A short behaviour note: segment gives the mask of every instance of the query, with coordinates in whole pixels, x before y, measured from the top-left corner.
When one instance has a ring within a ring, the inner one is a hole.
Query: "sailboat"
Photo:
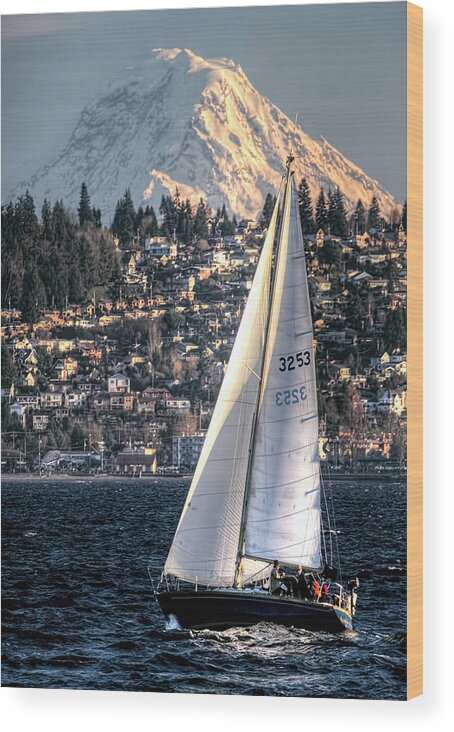
[[[344,587],[332,565],[332,531],[324,531],[321,505],[322,489],[318,444],[318,408],[313,331],[305,259],[297,193],[292,166],[294,158],[289,156],[257,268],[210,425],[164,568],[153,592],[167,621],[175,620],[184,629],[220,629],[271,622],[294,627],[335,632],[352,628],[355,609],[357,580]],[[300,593],[297,572],[304,578],[306,592]],[[278,563],[286,572],[279,575]]]

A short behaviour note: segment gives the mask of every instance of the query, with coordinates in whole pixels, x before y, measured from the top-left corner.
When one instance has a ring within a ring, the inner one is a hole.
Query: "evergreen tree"
[[[122,239],[126,242],[132,240],[136,232],[135,227],[136,214],[129,187],[125,192],[123,202],[123,226]]]
[[[183,240],[185,244],[190,244],[193,238],[194,224],[194,220],[192,207],[189,199],[189,197],[183,205],[184,213],[184,225]]]
[[[136,230],[140,228],[145,214],[144,210],[142,206],[139,206],[138,210],[137,211],[135,225]]]
[[[379,230],[381,226],[381,218],[380,207],[379,202],[376,196],[373,196],[370,208],[368,214],[368,228],[369,230],[373,228]]]
[[[2,206],[1,213],[1,220],[2,242],[3,244],[7,243],[11,243],[15,238],[16,234],[16,230],[15,209],[11,201],[8,205]]]
[[[47,199],[44,199],[41,216],[42,225],[41,227],[42,239],[47,240],[51,240],[52,236],[52,209],[50,203]]]
[[[405,312],[402,306],[388,311],[384,326],[384,344],[386,349],[391,351],[397,348],[401,348],[405,347],[406,341],[406,321]]]
[[[39,250],[39,242],[41,233],[33,199],[27,190],[24,196],[20,197],[15,206],[15,235],[20,242],[23,251],[27,258],[34,257]]]
[[[194,233],[197,238],[208,238],[207,210],[206,203],[201,199],[200,199],[196,212],[194,219]]]
[[[264,228],[268,228],[271,220],[274,208],[276,201],[276,197],[273,197],[271,193],[268,193],[266,197],[262,212],[261,219],[261,223]]]
[[[328,234],[334,234],[336,227],[336,204],[334,191],[331,189],[329,189],[328,196]]]
[[[322,188],[319,195],[316,206],[316,229],[317,231],[321,228],[326,234],[328,231],[328,208],[323,188]]]
[[[310,234],[314,233],[314,223],[312,203],[308,182],[306,178],[303,178],[298,189],[298,195],[300,211],[301,225],[303,234]]]
[[[366,220],[366,213],[364,205],[360,197],[356,205],[353,217],[354,223],[354,231],[355,235],[360,235],[365,232]]]
[[[401,220],[402,226],[405,232],[407,233],[407,201],[405,201],[403,207],[402,212],[402,216]]]
[[[348,228],[345,211],[344,198],[338,186],[334,191],[329,190],[328,219],[330,233],[336,236],[346,236],[348,232]]]
[[[59,248],[63,247],[69,251],[71,246],[75,240],[75,228],[68,213],[65,208],[61,200],[55,202],[52,210],[51,225],[51,241],[55,243]]]
[[[142,226],[143,236],[147,236],[149,237],[156,236],[159,230],[157,219],[154,209],[150,206],[147,206],[145,210],[144,217],[142,221]]]
[[[96,273],[94,265],[94,259],[91,247],[90,242],[86,237],[82,236],[79,241],[78,254],[78,268],[81,280],[81,291],[85,297],[91,290],[96,281]]]
[[[94,226],[99,229],[102,228],[101,209],[99,208],[93,207],[92,211],[92,215]]]
[[[83,227],[87,226],[93,223],[94,219],[89,196],[86,184],[83,182],[81,186],[79,207],[78,208],[79,225]]]
[[[342,254],[340,246],[334,241],[327,239],[319,251],[319,255],[320,261],[324,262],[332,267],[339,268],[341,264],[342,258]]]
[[[36,265],[32,264],[27,270],[24,277],[23,289],[23,293],[21,302],[22,320],[32,325],[38,321],[41,307],[45,304],[46,296],[44,286],[37,270]]]
[[[13,359],[9,349],[2,339],[1,346],[1,384],[4,389],[10,389],[11,384],[15,382],[17,378],[17,374]]]
[[[162,217],[161,231],[162,235],[172,239],[175,231],[176,232],[178,225],[178,212],[179,194],[177,189],[177,194],[174,199],[170,195],[162,196],[159,211]]]
[[[232,222],[229,218],[225,203],[224,202],[221,212],[221,229],[220,227],[221,236],[224,237],[229,236],[233,234],[233,227]]]
[[[125,192],[124,196],[117,202],[112,225],[112,231],[120,240],[124,244],[130,243],[136,233],[136,214],[129,187]]]

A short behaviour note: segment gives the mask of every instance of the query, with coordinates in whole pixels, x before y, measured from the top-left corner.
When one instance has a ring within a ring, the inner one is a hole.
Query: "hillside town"
[[[226,211],[204,211],[202,236],[157,222],[122,235],[121,226],[112,227],[108,252],[116,266],[110,268],[111,288],[96,283],[81,303],[65,296],[64,303],[42,306],[24,289],[22,304],[3,303],[2,312],[2,472],[79,473],[108,473],[135,475],[192,473],[198,460],[263,244],[273,202],[269,196],[259,220],[229,220]],[[321,417],[319,451],[324,470],[369,473],[406,470],[406,297],[407,283],[405,214],[389,223],[358,206],[347,227],[331,227],[318,210],[308,226],[302,197],[302,221],[313,316]],[[25,307],[37,310],[32,317],[25,316]]]

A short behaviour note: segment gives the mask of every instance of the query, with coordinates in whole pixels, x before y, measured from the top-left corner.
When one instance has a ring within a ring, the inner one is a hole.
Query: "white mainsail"
[[[289,174],[287,184],[273,292],[257,421],[254,434],[254,443],[245,514],[244,549],[246,557],[268,560],[278,559],[282,564],[301,565],[318,570],[322,566],[321,551],[320,480],[318,445],[318,416],[312,322],[297,193],[293,178]]]
[[[257,406],[260,381],[259,374],[262,366],[266,325],[268,316],[272,259],[279,203],[277,201],[251,289],[202,451],[165,566],[165,572],[181,579],[212,586],[231,586],[234,580],[243,510],[244,495],[253,421]],[[248,563],[248,571],[260,569],[265,564],[253,561]]]

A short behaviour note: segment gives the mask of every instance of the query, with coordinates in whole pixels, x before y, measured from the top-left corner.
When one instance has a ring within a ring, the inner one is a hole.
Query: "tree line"
[[[160,226],[152,206],[148,205],[144,209],[141,205],[136,212],[129,188],[117,202],[112,227],[112,232],[124,245],[135,237],[142,241],[147,237],[159,235],[172,239],[174,238],[186,245],[192,243],[196,240],[219,236],[223,237],[233,234],[237,225],[236,217],[230,218],[225,204],[213,214],[206,201],[201,198],[195,207],[188,198],[183,199],[177,187],[173,195],[162,195],[159,211],[161,218]]]
[[[344,196],[338,187],[329,190],[327,195],[322,187],[319,193],[314,209],[307,179],[303,178],[300,183],[298,189],[301,222],[303,234],[312,234],[321,229],[326,233],[336,236],[344,237],[350,234],[360,235],[372,229],[379,230],[389,227],[389,223],[384,218],[380,209],[380,204],[377,197],[373,196],[370,205],[367,209],[360,197],[353,211],[349,217],[347,214]],[[405,202],[400,220],[406,232],[406,213],[407,207]]]
[[[58,200],[53,205],[45,198],[39,218],[32,197],[28,191],[15,202],[2,207],[2,241],[3,245],[2,290],[1,299],[3,307],[18,307],[22,312],[24,321],[32,323],[38,319],[41,307],[61,307],[68,303],[77,304],[85,302],[89,294],[96,285],[106,285],[119,278],[119,265],[111,232],[102,227],[100,210],[91,206],[88,190],[83,183],[77,217]]]

